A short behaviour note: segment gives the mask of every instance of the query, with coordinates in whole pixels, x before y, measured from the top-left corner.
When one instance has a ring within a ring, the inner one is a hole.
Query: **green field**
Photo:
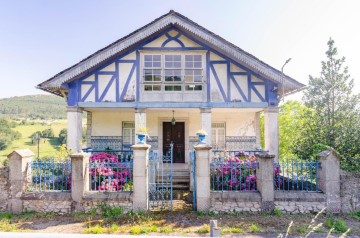
[[[5,150],[0,151],[0,165],[6,159],[8,154],[10,154],[14,150],[19,149],[23,149],[27,148],[33,151],[37,158],[37,143],[33,144],[30,137],[34,132],[38,131],[42,131],[50,128],[50,125],[43,123],[37,122],[33,125],[20,125],[12,129],[21,132],[21,138],[14,141],[10,147]],[[49,157],[57,157],[57,149],[60,144],[57,137],[61,129],[66,128],[67,125],[66,120],[58,120],[51,123],[51,127],[54,131],[56,137],[52,138],[44,138],[40,140],[40,158]]]

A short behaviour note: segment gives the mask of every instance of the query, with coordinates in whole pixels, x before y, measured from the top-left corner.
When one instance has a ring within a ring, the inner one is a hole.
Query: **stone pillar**
[[[133,151],[133,205],[133,209],[135,212],[148,210],[148,169],[149,151],[151,146],[147,144],[138,144],[130,147]]]
[[[271,211],[275,208],[274,201],[274,171],[273,167],[275,155],[272,155],[265,153],[257,154],[256,153],[256,157],[258,162],[258,167],[256,171],[257,183],[256,181],[258,191],[260,192],[262,201],[261,203],[261,207],[262,211]]]
[[[326,211],[330,213],[340,213],[341,211],[340,185],[340,160],[338,155],[336,151],[332,149],[322,152],[317,155],[320,157],[320,165],[318,171],[318,186],[320,190],[326,194],[326,198],[327,206]]]
[[[201,122],[200,129],[204,129],[207,133],[206,140],[207,144],[210,145],[212,144],[212,117],[211,108],[200,108]]]
[[[279,109],[278,107],[270,108],[270,107],[265,109],[264,118],[264,124],[265,128],[264,132],[265,142],[265,150],[269,151],[269,153],[275,155],[275,161],[277,162],[279,159],[279,136],[278,117]]]
[[[82,110],[78,107],[68,107],[67,110],[67,148],[73,153],[77,153],[81,151],[82,131]]]
[[[86,147],[91,147],[91,143],[92,127],[92,112],[88,111],[87,112],[87,122],[86,139]]]
[[[196,155],[196,191],[197,211],[209,211],[211,205],[210,190],[210,168],[211,156],[211,152],[212,146],[204,144],[200,144],[195,146],[194,147]]]
[[[261,140],[260,131],[260,112],[256,112],[255,115],[254,123],[255,127],[256,142],[255,147],[256,149],[261,148],[261,143],[260,138]]]
[[[22,193],[26,190],[26,186],[31,182],[31,172],[28,168],[28,163],[32,161],[34,154],[31,150],[27,149],[20,150],[16,150],[8,155],[9,161],[9,197],[8,208],[9,212],[17,214],[23,212],[23,203],[21,199]]]
[[[71,194],[73,202],[72,206],[72,210],[76,212],[83,212],[84,210],[81,205],[81,202],[84,195],[88,190],[89,192],[89,175],[87,165],[89,162],[89,154],[83,153],[79,153],[75,154],[70,155],[72,167],[72,169]]]
[[[135,133],[137,133],[140,127],[146,127],[146,109],[142,108],[135,108]],[[136,139],[136,144],[137,142],[137,137]]]

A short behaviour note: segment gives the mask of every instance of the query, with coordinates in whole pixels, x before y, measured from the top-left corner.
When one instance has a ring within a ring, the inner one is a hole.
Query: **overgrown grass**
[[[332,218],[328,218],[325,222],[325,226],[331,229],[332,228],[333,228],[335,233],[344,233],[349,229],[345,221],[341,220],[337,220]]]

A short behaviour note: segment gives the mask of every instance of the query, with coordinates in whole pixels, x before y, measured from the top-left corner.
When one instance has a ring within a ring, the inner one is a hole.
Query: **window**
[[[161,71],[161,55],[145,55],[144,58],[144,82],[146,83],[144,86],[144,90],[147,91],[160,91],[161,89],[161,85],[154,85],[154,83],[161,83],[161,76],[162,78]]]
[[[143,81],[144,85],[144,91],[159,91],[163,90],[168,92],[173,91],[203,91],[203,62],[202,60],[203,56],[199,54],[190,55],[186,54],[171,54],[165,53],[162,55],[144,55],[144,77]]]
[[[216,123],[212,123],[212,146],[216,149],[225,149],[225,122],[220,122]]]
[[[123,122],[123,148],[130,148],[130,146],[135,144],[135,123],[133,122]]]

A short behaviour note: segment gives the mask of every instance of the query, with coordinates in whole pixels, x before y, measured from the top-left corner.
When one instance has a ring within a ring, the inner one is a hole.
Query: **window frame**
[[[122,121],[122,146],[124,149],[124,145],[134,145],[135,143],[135,122],[133,121]],[[129,129],[130,134],[130,138],[131,142],[129,143],[125,143],[125,130],[126,130]],[[125,127],[126,122],[127,123],[132,123],[133,127]]]
[[[211,127],[211,136],[212,141],[211,142],[215,149],[225,150],[226,148],[226,122],[212,122]],[[219,141],[219,130],[220,130],[223,129],[224,131],[223,140],[220,144]],[[224,126],[219,126],[222,124]],[[213,133],[214,131],[215,129],[215,133]]]

